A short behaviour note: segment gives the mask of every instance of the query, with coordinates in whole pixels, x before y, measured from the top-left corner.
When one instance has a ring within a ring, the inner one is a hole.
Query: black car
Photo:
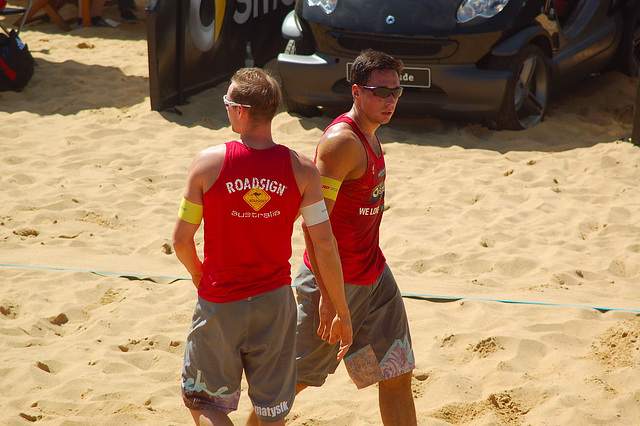
[[[349,106],[352,99],[348,77],[352,61],[363,49],[370,48],[385,52],[403,60],[406,69],[400,81],[405,89],[398,106],[399,111],[422,112],[466,118],[481,118],[489,128],[521,130],[536,124],[544,117],[550,93],[564,88],[585,76],[613,67],[633,76],[637,75],[640,55],[640,0],[297,0],[295,8],[285,19],[282,29],[284,37],[290,40],[284,53],[278,56],[278,66],[288,111],[306,116],[321,114],[318,107]]]

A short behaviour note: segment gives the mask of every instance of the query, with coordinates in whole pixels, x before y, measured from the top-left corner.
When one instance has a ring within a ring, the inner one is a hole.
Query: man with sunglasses
[[[344,290],[340,262],[322,192],[320,174],[311,160],[272,140],[271,124],[282,95],[275,79],[262,69],[246,68],[236,72],[223,99],[233,131],[240,133],[240,139],[208,148],[198,154],[192,163],[172,239],[177,256],[191,275],[198,292],[198,299],[186,343],[182,379],[182,396],[197,425],[232,425],[227,414],[237,409],[243,370],[249,384],[248,392],[260,424],[282,425],[294,401],[296,380],[295,358],[296,308],[291,286],[290,258],[292,253],[291,240],[294,223],[299,214],[303,216],[326,285],[337,312],[327,338],[330,343],[341,342],[337,358],[343,357],[351,342],[352,331]],[[197,255],[194,237],[204,218],[204,262]]]
[[[386,170],[382,149],[376,133],[380,125],[387,124],[393,115],[402,90],[399,77],[403,68],[402,62],[382,52],[366,49],[354,60],[351,73],[351,92],[354,100],[351,110],[335,119],[326,129],[317,146],[315,162],[322,176],[323,192],[340,255],[354,335],[352,345],[344,358],[346,367],[357,388],[363,388],[378,382],[380,412],[384,425],[416,425],[416,415],[411,388],[412,373],[415,364],[406,314],[400,292],[379,245],[379,231],[384,204]],[[307,247],[303,262],[294,281],[298,296],[297,391],[309,386],[321,386],[338,365],[336,358],[338,347],[325,341],[335,310],[326,289],[324,273],[318,268],[318,258],[310,239],[306,237]],[[309,228],[305,228],[305,237],[309,236]]]

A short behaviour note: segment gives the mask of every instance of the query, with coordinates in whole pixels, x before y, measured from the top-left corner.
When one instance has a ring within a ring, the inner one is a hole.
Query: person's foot
[[[92,17],[92,26],[95,27],[112,27],[110,24],[101,17]]]
[[[135,23],[139,22],[139,18],[136,16],[131,8],[126,8],[121,11],[121,18],[125,21],[123,22]]]
[[[96,16],[98,17],[91,17],[91,26],[94,27],[111,27],[111,25],[107,22],[100,16]],[[78,18],[78,22],[76,28],[77,29],[83,28],[84,27],[82,18]]]

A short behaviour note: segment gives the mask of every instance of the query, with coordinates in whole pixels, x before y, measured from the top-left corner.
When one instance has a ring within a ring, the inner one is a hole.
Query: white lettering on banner
[[[359,209],[360,215],[366,216],[371,215],[375,215],[379,213],[380,211],[380,206],[372,208],[368,208],[360,207]]]
[[[212,49],[219,35],[219,33],[225,13],[226,4],[226,0],[214,0],[214,19],[205,26],[201,17],[201,6],[202,0],[189,0],[190,7],[188,19],[191,38],[197,48],[203,52],[207,52]]]
[[[202,15],[202,3],[207,0],[189,0],[189,12],[188,19],[191,38],[197,48],[203,52],[207,52],[212,49],[219,37],[225,15],[226,6],[227,0],[214,0],[214,16],[212,21],[205,25]],[[266,15],[272,11],[276,11],[280,2],[285,6],[291,6],[295,0],[237,0],[237,7],[233,15],[234,21],[239,24],[244,24],[251,18],[256,18],[261,15]],[[260,4],[262,2],[262,13],[260,14]],[[269,11],[269,5],[271,1],[273,5]]]
[[[288,402],[284,401],[273,407],[262,407],[254,406],[254,410],[257,415],[264,417],[275,417],[280,414],[287,412],[289,411]]]
[[[239,24],[244,24],[251,18],[256,18],[262,15],[266,15],[271,11],[276,11],[280,2],[286,6],[290,6],[296,0],[237,0],[238,5],[233,16],[234,21]],[[273,5],[270,11],[269,4],[271,1]],[[259,7],[262,2],[262,8]]]
[[[246,191],[255,188],[260,188],[266,191],[282,196],[287,188],[287,186],[280,183],[279,182],[264,178],[260,179],[255,177],[253,178],[236,179],[235,181],[225,183],[226,188],[229,194],[230,194],[236,191]]]

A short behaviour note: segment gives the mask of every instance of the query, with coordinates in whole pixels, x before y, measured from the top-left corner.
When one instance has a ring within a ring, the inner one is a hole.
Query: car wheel
[[[505,129],[514,130],[522,130],[535,125],[542,121],[548,104],[549,82],[550,76],[547,58],[541,49],[535,45],[526,45],[518,54],[508,57],[494,57],[490,63],[490,69],[511,70],[512,74],[507,83],[507,87],[500,112],[495,116],[487,120],[485,124],[492,129],[501,130]]]
[[[306,105],[295,101],[291,99],[283,88],[282,93],[284,103],[288,112],[298,114],[307,117],[314,117],[322,115],[322,111],[318,107],[311,105]],[[301,40],[290,40],[287,45],[284,53],[290,54],[309,55],[313,54],[315,50],[312,42],[303,39]]]
[[[617,64],[620,71],[632,77],[637,78],[640,70],[640,6],[636,6],[632,13],[628,14],[624,23],[624,28],[617,54],[614,60],[614,64]]]

